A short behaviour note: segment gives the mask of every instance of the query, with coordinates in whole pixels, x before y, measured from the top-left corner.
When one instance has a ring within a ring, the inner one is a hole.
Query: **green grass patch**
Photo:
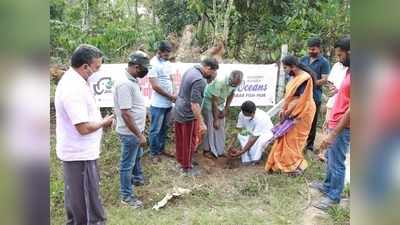
[[[333,221],[333,224],[338,225],[345,225],[350,224],[350,209],[348,208],[344,208],[340,206],[336,206],[328,210],[328,214],[329,214]]]
[[[144,203],[144,208],[137,210],[121,205],[119,197],[119,172],[120,144],[116,132],[105,132],[102,144],[102,150],[99,165],[101,177],[101,195],[110,225],[149,224],[199,224],[244,225],[271,224],[275,225],[286,224],[301,224],[308,197],[308,191],[307,182],[318,179],[322,180],[324,176],[324,168],[323,164],[308,157],[309,167],[302,177],[289,177],[282,174],[268,175],[264,170],[264,162],[257,166],[243,166],[233,169],[219,169],[210,174],[205,173],[200,177],[192,178],[182,176],[176,168],[175,159],[164,158],[161,164],[153,165],[146,154],[142,162],[147,185],[135,188],[135,192]],[[64,224],[63,187],[62,163],[56,158],[55,149],[55,137],[51,136],[51,212],[52,224]],[[158,211],[152,210],[152,206],[159,201],[175,187],[179,187],[191,189],[191,193],[168,202],[167,206]],[[331,219],[325,224],[339,224],[350,220],[345,211],[338,210],[330,213]]]

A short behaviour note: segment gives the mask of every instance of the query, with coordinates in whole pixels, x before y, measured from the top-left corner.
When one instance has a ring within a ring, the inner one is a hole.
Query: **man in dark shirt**
[[[316,111],[312,125],[307,142],[306,148],[314,152],[314,142],[316,133],[318,116],[321,104],[322,98],[322,86],[327,83],[327,78],[329,74],[330,70],[330,66],[328,60],[322,56],[320,46],[321,48],[321,40],[315,37],[308,40],[308,56],[306,56],[301,59],[301,63],[302,63],[308,66],[314,71],[316,76],[315,79],[313,95],[316,106]]]
[[[197,144],[198,144],[198,138],[205,133],[207,129],[201,114],[201,106],[204,95],[204,90],[207,84],[207,79],[209,79],[216,74],[216,72],[219,67],[218,62],[212,58],[207,58],[202,61],[200,65],[197,65],[187,70],[183,75],[175,105],[175,118],[176,140],[176,158],[181,167],[182,171],[183,172],[188,175],[199,175],[198,171],[193,170],[192,161],[192,157]]]

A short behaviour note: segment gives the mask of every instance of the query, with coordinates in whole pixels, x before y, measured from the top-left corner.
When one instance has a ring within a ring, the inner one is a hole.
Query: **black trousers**
[[[64,199],[67,216],[67,225],[105,225],[106,217],[100,198],[99,185],[100,178],[98,172],[97,163],[95,159],[90,161],[63,161],[65,189],[64,192]]]
[[[316,111],[313,120],[311,129],[308,137],[307,142],[306,148],[312,150],[314,150],[314,144],[317,128],[318,117],[321,105],[321,103],[316,103]]]

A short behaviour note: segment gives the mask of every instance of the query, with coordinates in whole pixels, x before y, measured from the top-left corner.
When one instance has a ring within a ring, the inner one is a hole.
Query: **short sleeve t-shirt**
[[[204,94],[204,90],[207,84],[207,83],[203,76],[199,67],[195,66],[187,70],[183,75],[179,90],[175,104],[175,117],[176,121],[181,122],[186,122],[194,120],[195,118],[194,114],[191,108],[191,103],[197,103],[201,105],[203,100]]]
[[[126,78],[118,82],[113,90],[114,98],[115,111],[117,120],[117,124],[116,129],[117,133],[125,135],[135,135],[129,129],[126,125],[122,117],[121,112],[122,109],[126,109],[130,111],[129,112],[139,130],[143,132],[145,128],[146,113],[145,100],[143,94],[136,78],[132,77],[131,75],[126,72]]]
[[[329,74],[330,70],[330,65],[327,59],[321,55],[318,58],[311,62],[311,58],[308,56],[306,56],[301,59],[301,63],[302,63],[310,67],[316,74],[317,75],[316,80],[320,80],[322,78],[322,74]],[[321,103],[322,99],[322,90],[321,86],[319,86],[315,85],[314,88],[313,93],[314,99],[316,103]]]
[[[159,58],[158,56],[155,56],[150,60],[151,68],[148,75],[149,78],[157,78],[159,84],[162,89],[170,94],[172,94],[173,90],[172,81],[171,79],[172,69],[170,62]],[[164,108],[168,108],[172,107],[172,103],[169,99],[153,90],[151,98],[151,105],[155,107]]]
[[[237,128],[245,128],[251,135],[252,136],[260,136],[265,133],[270,131],[270,130],[273,126],[273,125],[270,118],[267,113],[257,108],[255,113],[254,118],[250,119],[245,116],[242,112],[240,112],[238,117]]]
[[[344,78],[346,74],[348,67],[345,67],[342,63],[338,62],[334,64],[328,77],[328,81],[331,81],[336,88],[339,89]],[[337,95],[337,92],[335,95],[329,98],[326,104],[326,105],[328,108],[332,108],[334,104],[335,99]]]
[[[94,97],[86,80],[72,68],[69,68],[62,77],[57,86],[55,96],[56,120],[56,138],[57,142],[56,147],[57,157],[63,161],[77,161],[94,160],[98,158],[100,153],[100,145],[102,134],[102,130],[101,128],[94,132],[85,135],[81,135],[76,128],[75,125],[86,122],[100,122],[102,119],[100,111],[95,102]]]
[[[219,110],[223,110],[224,109],[224,105],[227,97],[233,93],[236,89],[236,88],[229,85],[229,77],[227,76],[222,76],[221,78],[217,77],[217,79],[212,82],[213,83],[207,85],[205,89],[203,104],[203,108],[208,109],[206,110],[211,110],[212,106],[212,96],[214,96],[218,97],[218,106]]]
[[[328,128],[332,129],[336,128],[337,125],[340,121],[347,110],[349,109],[350,105],[351,80],[351,75],[350,70],[347,70],[347,71],[346,75],[338,92],[337,95],[335,102],[330,115],[330,118],[328,122]]]

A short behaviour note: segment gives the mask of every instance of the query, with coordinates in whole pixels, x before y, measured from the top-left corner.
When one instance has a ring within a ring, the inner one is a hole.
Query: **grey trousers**
[[[105,225],[106,218],[104,210],[101,202],[99,190],[99,182],[100,178],[98,172],[96,159],[91,161],[63,161],[64,175],[64,199],[67,217],[66,225]]]

